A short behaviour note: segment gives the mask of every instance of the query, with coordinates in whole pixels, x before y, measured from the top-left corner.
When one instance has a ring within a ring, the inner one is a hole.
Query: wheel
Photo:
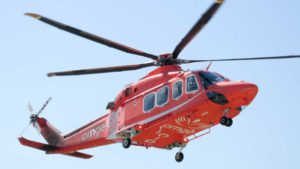
[[[175,159],[177,162],[181,162],[184,158],[184,154],[182,152],[178,152],[177,154],[176,152]]]
[[[226,125],[228,127],[232,126],[233,122],[234,121],[230,118],[227,118]]]
[[[223,116],[222,118],[221,116],[220,123],[222,125],[226,125],[226,123],[228,120],[229,119],[225,116]]]
[[[125,149],[129,148],[131,144],[131,140],[128,138],[127,138],[123,140],[122,144]]]

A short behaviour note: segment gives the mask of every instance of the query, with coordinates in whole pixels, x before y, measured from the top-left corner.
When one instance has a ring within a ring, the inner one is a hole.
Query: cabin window
[[[181,80],[176,82],[173,84],[172,96],[174,100],[175,100],[179,99],[182,95],[182,92],[183,84]]]
[[[155,93],[152,93],[148,94],[148,95],[144,97],[144,108],[143,106],[144,112],[149,112],[154,108],[155,104]]]
[[[157,92],[157,97],[156,104],[159,106],[161,106],[165,105],[168,101],[169,89],[169,87],[165,86],[167,87],[164,87]]]
[[[197,81],[194,75],[190,75],[192,76],[187,77],[186,84],[186,89],[187,93],[191,93],[195,92],[199,89]]]

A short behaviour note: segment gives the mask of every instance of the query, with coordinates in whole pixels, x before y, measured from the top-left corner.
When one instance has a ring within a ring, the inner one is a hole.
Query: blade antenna
[[[213,61],[211,61],[208,65],[206,69],[207,72],[211,66]]]

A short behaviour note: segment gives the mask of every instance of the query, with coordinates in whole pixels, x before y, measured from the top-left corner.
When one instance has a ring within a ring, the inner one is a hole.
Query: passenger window
[[[157,104],[158,106],[162,106],[165,105],[168,101],[169,88],[167,86],[161,89],[157,92]]]
[[[196,79],[194,75],[191,76],[190,75],[187,79],[186,84],[186,89],[187,93],[191,93],[194,92],[198,90],[198,85]]]
[[[176,82],[173,84],[172,96],[174,100],[180,99],[178,98],[181,97],[182,93],[182,84],[183,84],[181,80]]]
[[[155,95],[156,94],[152,93],[144,97],[144,108],[143,106],[144,112],[148,112],[152,110],[154,108],[155,104]]]

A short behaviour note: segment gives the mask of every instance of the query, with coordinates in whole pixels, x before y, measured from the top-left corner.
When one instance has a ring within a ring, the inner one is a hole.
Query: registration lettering
[[[91,139],[93,137],[99,137],[101,133],[103,133],[106,127],[106,124],[102,124],[102,125],[96,127],[90,130],[82,135],[82,140],[85,141]]]

